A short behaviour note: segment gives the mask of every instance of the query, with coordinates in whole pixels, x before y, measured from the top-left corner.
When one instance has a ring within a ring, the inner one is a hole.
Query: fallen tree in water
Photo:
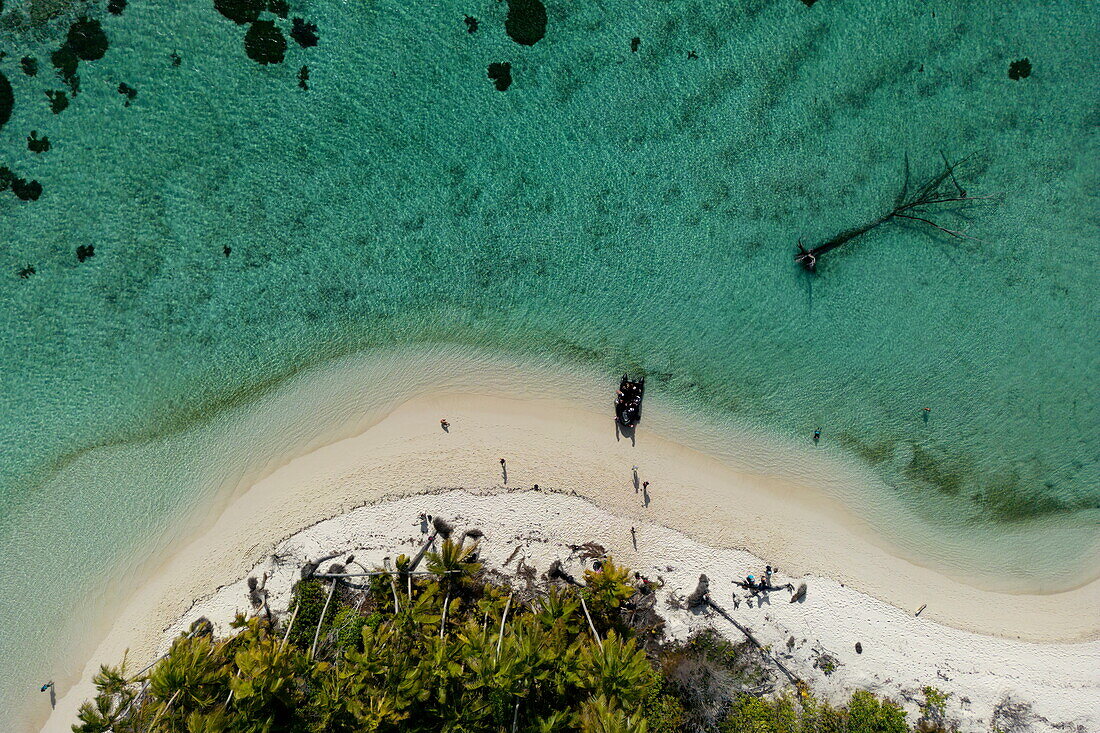
[[[995,200],[994,196],[972,196],[959,184],[955,175],[955,170],[970,160],[971,155],[953,164],[941,153],[943,168],[938,174],[928,179],[911,194],[909,189],[910,175],[908,156],[905,156],[903,186],[890,211],[861,226],[846,230],[825,242],[807,250],[800,240],[795,261],[811,272],[816,271],[818,260],[822,255],[847,243],[888,222],[900,219],[914,221],[928,225],[955,238],[977,240],[960,230],[944,226],[931,219],[948,205],[965,206],[984,201]],[[940,207],[940,211],[927,211],[928,207]]]

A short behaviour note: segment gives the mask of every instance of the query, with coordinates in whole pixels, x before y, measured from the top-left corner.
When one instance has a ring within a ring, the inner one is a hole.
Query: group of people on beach
[[[642,396],[641,388],[637,383],[625,382],[616,392],[615,407],[620,408],[639,407],[641,402]]]
[[[766,565],[764,576],[757,580],[753,574],[747,575],[743,581],[734,581],[735,585],[749,591],[749,597],[754,597],[762,593],[784,589],[794,591],[793,584],[788,584],[777,586],[771,584],[772,576],[775,571],[770,565]]]

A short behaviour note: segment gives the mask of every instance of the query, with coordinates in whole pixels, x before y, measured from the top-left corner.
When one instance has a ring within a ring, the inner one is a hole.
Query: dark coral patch
[[[255,22],[265,7],[265,0],[214,0],[215,9],[225,17],[239,24]]]
[[[276,27],[273,21],[255,21],[245,36],[244,42],[246,53],[251,59],[263,65],[282,62],[285,56],[287,42],[281,31]]]
[[[128,98],[123,106],[129,107],[131,102],[137,95],[137,90],[131,87],[124,82],[119,84],[117,92],[124,95]]]
[[[632,53],[637,51],[641,43],[641,39],[638,37],[631,38],[630,47]]]
[[[299,17],[294,17],[292,23],[292,28],[290,32],[291,36],[302,48],[313,47],[318,44],[319,38],[317,33],[318,27],[314,24],[306,21]]]
[[[67,39],[67,45],[79,59],[86,61],[98,60],[103,57],[108,48],[108,40],[99,21],[83,17],[76,20],[69,28]]]
[[[511,64],[507,62],[501,63],[491,63],[488,68],[488,78],[494,81],[494,84],[497,90],[502,92],[507,90],[510,86],[512,82],[511,71]]]
[[[36,59],[32,57],[23,57],[20,62],[23,73],[28,76],[36,76],[38,68],[38,63]]]
[[[19,278],[26,279],[35,274],[36,274],[36,270],[34,266],[29,265],[22,268],[18,271]]]
[[[21,178],[15,178],[11,184],[12,191],[18,198],[24,201],[35,201],[41,196],[42,188],[41,184],[35,180],[28,181]]]
[[[508,10],[505,27],[508,36],[514,41],[522,45],[533,45],[543,38],[546,32],[547,18],[545,7],[540,0],[508,0]]]
[[[479,22],[476,18],[466,15],[464,17],[464,21],[467,27],[467,32],[470,34],[477,32],[479,26]]]
[[[80,82],[79,78],[76,74],[80,59],[71,47],[67,44],[51,54],[51,61],[58,73],[69,86],[73,95],[75,95],[79,89]]]
[[[303,65],[298,72],[298,87],[307,92],[309,89],[309,76],[310,74],[308,66]]]
[[[79,262],[83,262],[87,259],[93,257],[95,254],[94,249],[94,245],[81,245],[76,248],[76,255]]]
[[[110,13],[114,15],[121,15],[127,6],[127,0],[109,0],[107,8]]]
[[[281,18],[285,19],[289,12],[289,3],[285,0],[269,0],[267,7],[270,12]]]
[[[43,136],[42,138],[38,138],[36,130],[32,130],[27,139],[28,150],[37,154],[45,152],[50,149],[50,142],[48,136]]]
[[[1009,65],[1008,75],[1011,80],[1018,80],[1029,77],[1033,68],[1028,58],[1024,58],[1013,62]]]
[[[811,7],[816,1],[817,0],[802,0],[802,1],[807,7]]]
[[[14,108],[14,94],[10,82],[4,74],[0,71],[0,128],[2,128],[10,118]]]
[[[58,114],[66,109],[69,105],[69,101],[64,91],[57,91],[49,90],[44,92],[50,101],[51,110],[53,114]]]

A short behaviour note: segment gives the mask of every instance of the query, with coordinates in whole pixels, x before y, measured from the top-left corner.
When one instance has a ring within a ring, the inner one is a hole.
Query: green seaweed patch
[[[545,7],[540,0],[508,0],[508,9],[505,26],[507,35],[514,41],[522,45],[533,45],[545,36],[547,21],[547,15]]]
[[[14,108],[14,95],[12,87],[7,77],[0,71],[0,129],[4,126],[10,118]]]
[[[983,490],[970,497],[980,508],[985,516],[1001,522],[1010,523],[1017,523],[1053,515],[1069,513],[1077,509],[1087,508],[1085,504],[1075,507],[1070,503],[1031,487],[1014,472],[991,481]]]
[[[279,28],[275,26],[274,21],[255,21],[251,26],[245,36],[244,42],[246,54],[253,60],[263,65],[281,63],[284,59],[287,46],[286,40]]]
[[[39,138],[36,130],[32,130],[27,139],[27,146],[30,151],[36,154],[39,154],[48,151],[50,148],[50,142],[48,136],[44,136]]]
[[[32,77],[37,75],[38,67],[38,62],[36,58],[28,56],[22,58],[20,62],[21,68],[24,74]]]
[[[848,432],[842,432],[836,437],[841,446],[854,453],[872,465],[878,465],[892,457],[895,449],[896,441],[886,439],[875,441],[865,441]]]
[[[266,8],[265,0],[214,0],[214,8],[225,17],[240,25],[254,22],[259,18],[259,14]]]
[[[945,494],[956,495],[960,492],[964,484],[963,472],[960,466],[951,466],[948,460],[936,457],[932,452],[918,446],[913,449],[912,457],[904,470],[905,475],[912,480],[923,482],[932,486]]]
[[[69,100],[64,91],[47,90],[45,93],[50,102],[51,111],[54,115],[59,114],[69,106]]]

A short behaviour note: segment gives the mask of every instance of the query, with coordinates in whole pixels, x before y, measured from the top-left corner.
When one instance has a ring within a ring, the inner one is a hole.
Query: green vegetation
[[[773,672],[749,644],[733,644],[715,632],[700,634],[685,643],[663,644],[659,642],[661,620],[654,610],[654,587],[608,559],[584,575],[585,586],[493,582],[477,562],[476,544],[447,540],[425,560],[430,574],[408,575],[409,561],[402,558],[396,571],[373,576],[363,586],[338,581],[328,611],[323,611],[334,581],[322,578],[303,579],[294,588],[292,612],[279,621],[239,617],[229,638],[214,638],[209,623],[198,623],[174,642],[168,655],[146,672],[128,678],[125,667],[103,668],[95,680],[99,694],[80,709],[77,733],[172,733],[400,731],[583,731],[595,733],[667,733],[684,730],[762,733],[903,733],[910,730],[900,707],[860,691],[843,708],[821,704],[803,689],[776,694]],[[926,689],[926,703],[941,712],[944,700]]]

